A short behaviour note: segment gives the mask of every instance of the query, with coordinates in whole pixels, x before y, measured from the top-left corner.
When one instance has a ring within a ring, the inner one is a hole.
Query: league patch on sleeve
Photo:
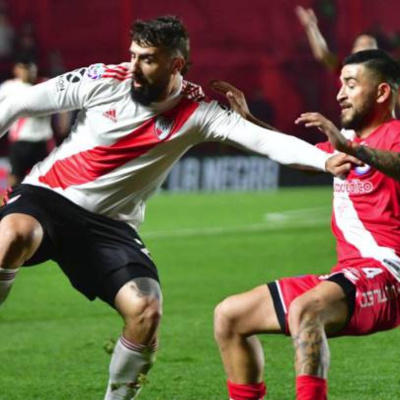
[[[87,68],[81,68],[70,72],[68,72],[64,74],[59,76],[56,83],[57,89],[59,92],[64,91],[69,84],[72,84],[80,82],[85,74]]]
[[[90,66],[87,71],[87,76],[91,79],[96,80],[101,78],[105,70],[104,65],[99,63]]]

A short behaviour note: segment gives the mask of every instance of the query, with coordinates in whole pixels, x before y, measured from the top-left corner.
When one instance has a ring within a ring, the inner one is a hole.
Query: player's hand
[[[361,161],[354,157],[343,153],[337,153],[328,158],[326,162],[326,171],[337,177],[344,178],[350,171],[353,165],[364,165]]]
[[[295,11],[301,24],[305,27],[307,27],[311,25],[317,25],[318,21],[316,16],[313,10],[309,8],[307,9],[301,6],[296,6]]]
[[[299,125],[302,124],[308,128],[312,127],[316,127],[326,135],[334,148],[339,151],[348,154],[353,155],[354,153],[353,149],[350,143],[342,134],[336,126],[329,120],[319,113],[310,112],[301,114],[299,118],[296,119],[295,123]]]
[[[234,86],[224,81],[215,80],[210,83],[211,88],[216,92],[220,94],[225,95],[229,102],[232,109],[243,117],[243,118],[248,119],[251,114],[248,107],[244,93],[238,89]]]

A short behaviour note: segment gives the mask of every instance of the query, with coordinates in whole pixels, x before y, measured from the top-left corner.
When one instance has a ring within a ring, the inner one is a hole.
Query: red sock
[[[327,383],[326,379],[314,376],[308,375],[303,375],[296,378],[296,400],[327,400]]]
[[[266,387],[264,382],[253,384],[237,384],[233,383],[228,380],[227,383],[229,395],[231,400],[263,400],[266,393]]]

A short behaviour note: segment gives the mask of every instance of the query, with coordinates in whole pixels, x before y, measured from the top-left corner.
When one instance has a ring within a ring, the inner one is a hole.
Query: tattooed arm
[[[381,150],[376,149],[361,145],[352,143],[351,148],[347,154],[353,154],[357,158],[367,164],[374,167],[378,170],[391,177],[397,180],[400,180],[400,153],[396,152]]]
[[[400,153],[389,151],[376,149],[348,141],[334,125],[333,123],[318,113],[304,113],[296,121],[297,124],[303,123],[307,127],[316,127],[324,133],[326,134],[333,147],[339,151],[355,157],[361,161],[375,168],[385,174],[397,180],[400,180]]]

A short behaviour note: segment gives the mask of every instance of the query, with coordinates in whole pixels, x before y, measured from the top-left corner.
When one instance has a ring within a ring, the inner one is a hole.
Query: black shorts
[[[28,141],[18,141],[12,142],[9,146],[9,157],[11,168],[11,174],[12,174],[18,177],[22,180],[30,171],[35,164],[43,160],[48,154],[47,141],[32,142]]]
[[[59,194],[47,189],[30,185],[23,184],[16,186],[7,198],[6,204],[0,208],[0,219],[9,214],[20,213],[29,215],[37,219],[44,229],[44,239],[33,257],[24,264],[24,266],[35,265],[51,259],[57,262],[70,281],[73,286],[91,300],[98,297],[113,306],[115,297],[118,291],[126,282],[138,277],[148,277],[159,281],[157,269],[142,241],[134,229],[125,223],[92,213],[73,203]]]

